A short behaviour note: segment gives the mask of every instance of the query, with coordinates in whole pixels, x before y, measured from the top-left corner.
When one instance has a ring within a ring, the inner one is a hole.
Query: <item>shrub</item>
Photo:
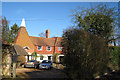
[[[77,29],[68,29],[70,30],[66,30],[63,35],[64,39],[63,42],[64,40],[63,44],[65,56],[64,62],[66,65],[66,70],[65,68],[66,75],[67,73],[69,77],[73,79],[83,80],[87,78],[87,79],[91,79],[98,75],[100,75],[107,71],[107,66],[109,59],[109,51],[107,45],[105,44],[105,40],[102,38],[97,36],[84,31],[85,30]]]
[[[53,61],[54,63],[58,63],[58,57],[59,53],[54,53],[53,56]]]
[[[19,55],[17,58],[17,67],[19,67],[23,65],[25,63],[26,59],[24,55]]]
[[[116,46],[109,46],[110,56],[110,66],[111,64],[110,68],[112,69],[116,69],[114,70],[119,69],[120,65],[120,58],[119,60],[120,54],[120,47]]]
[[[35,56],[35,60],[37,60],[37,56],[38,58],[37,53],[38,52],[35,52],[31,54]]]

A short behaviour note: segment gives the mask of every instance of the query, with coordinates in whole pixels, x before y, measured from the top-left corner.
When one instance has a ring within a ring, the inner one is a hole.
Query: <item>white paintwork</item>
[[[37,56],[37,60],[37,61],[42,62],[44,60],[48,60],[48,56],[51,56],[51,62],[53,59],[53,55],[51,54],[38,54],[36,55],[39,56],[38,58]],[[59,57],[61,56],[65,56],[61,54],[62,55],[58,55],[58,62],[60,62]],[[40,55],[44,56],[43,57],[43,60],[40,60],[40,56]],[[33,57],[29,56],[29,60],[32,60],[32,58]],[[30,55],[32,53],[27,53]],[[27,55],[26,58],[27,59],[28,59]],[[34,59],[35,59],[35,58],[34,57]]]
[[[40,56],[40,54],[37,54],[37,56]]]
[[[26,60],[27,63],[28,57],[29,56],[25,56]]]
[[[40,60],[40,57],[37,57],[37,61],[43,62],[41,61],[45,60],[48,60],[48,56],[51,56],[52,57],[52,54],[42,54],[40,55],[43,55],[43,60]],[[41,56],[39,55],[41,54],[37,54],[37,56]],[[52,58],[50,59],[52,60]]]
[[[29,60],[31,60],[31,56],[29,56]]]
[[[23,17],[21,24],[22,27],[25,27],[25,19]]]
[[[65,55],[61,54],[59,55],[58,56],[58,57],[63,56]]]
[[[65,55],[62,54],[58,55],[58,60],[57,60],[59,64],[60,60],[60,56],[64,56]]]
[[[30,55],[31,55],[31,53],[27,53]]]

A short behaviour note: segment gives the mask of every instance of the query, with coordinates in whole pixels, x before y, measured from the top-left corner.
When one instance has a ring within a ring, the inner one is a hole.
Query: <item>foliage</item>
[[[41,54],[40,56],[36,56],[39,57],[43,57],[43,58],[45,57]]]
[[[117,26],[118,22],[117,20],[118,18],[118,13],[115,7],[109,8],[105,5],[99,4],[101,5],[98,5],[94,7],[92,7],[88,9],[80,10],[81,9],[75,10],[75,11],[73,15],[73,19],[75,24],[76,24],[78,28],[81,28],[85,30],[86,31],[99,36],[103,37],[106,41],[107,44],[112,41],[114,40],[113,34],[116,30],[118,28],[115,28],[119,26]],[[117,34],[116,37],[118,36]],[[116,39],[118,39],[117,37]],[[119,37],[120,39],[120,36]]]
[[[16,37],[19,30],[20,29],[16,23],[12,26],[11,27],[11,28],[9,36],[9,43],[13,43],[15,38]]]
[[[88,79],[92,79],[94,76],[102,74],[107,71],[107,66],[109,59],[109,53],[108,53],[109,51],[107,45],[105,44],[105,40],[101,37],[95,35],[85,31],[81,29],[68,29],[70,30],[66,30],[63,35],[64,40],[63,45],[64,50],[63,52],[65,53],[65,57],[64,62],[65,63],[67,68],[66,71],[66,72],[70,78],[75,79],[82,80],[83,78],[83,80],[87,78]]]
[[[36,51],[35,53],[34,51],[34,53],[31,54],[35,56],[35,60],[37,60],[37,57],[41,57],[44,58],[44,56],[42,54],[38,56]]]
[[[2,20],[2,40],[8,42],[9,40],[9,34],[8,36],[9,32],[9,27],[8,22],[5,16]]]
[[[120,47],[116,46],[109,46],[110,54],[110,61],[112,65],[113,63],[113,66],[118,66],[119,68],[120,64],[120,57],[119,59],[120,55]]]
[[[35,52],[31,54],[35,56],[35,60],[37,60],[37,52]]]
[[[10,32],[13,32],[10,30],[9,29],[9,25],[8,24],[9,22],[6,18],[5,16],[2,20],[2,24],[0,26],[0,31],[1,29],[0,33],[1,37],[0,35],[0,42],[2,38],[2,42],[4,42],[0,44],[2,44],[2,51],[1,49],[2,53],[2,60],[1,60],[3,65],[2,66],[3,71],[3,75],[6,75],[6,73],[9,73],[11,69],[8,68],[11,68],[6,66],[11,66],[12,62],[11,64],[11,60],[8,60],[13,58],[8,55],[13,55],[15,53],[14,50],[13,46],[7,43],[11,43],[11,37],[9,37],[15,34]],[[25,60],[23,58],[21,62]],[[12,29],[13,30],[14,32],[14,29]],[[0,22],[1,24],[1,20]],[[2,32],[2,36],[1,34]]]
[[[56,63],[57,63],[58,58],[57,60],[57,58],[59,54],[60,53],[54,53],[53,56],[53,62]]]
[[[23,65],[25,63],[26,59],[24,55],[19,55],[17,58],[17,67],[19,67]]]
[[[2,40],[9,43],[13,43],[15,38],[16,37],[18,32],[20,28],[18,27],[16,23],[11,27],[11,30],[9,30],[9,25],[8,24],[9,22],[6,18],[5,16],[2,20],[2,26],[1,24],[2,30]]]

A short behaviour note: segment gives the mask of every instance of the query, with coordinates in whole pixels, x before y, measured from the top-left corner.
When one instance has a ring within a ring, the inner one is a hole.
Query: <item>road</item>
[[[53,68],[49,70],[42,70],[31,68],[17,68],[16,70],[16,74],[17,78],[66,78],[65,74],[60,70]]]

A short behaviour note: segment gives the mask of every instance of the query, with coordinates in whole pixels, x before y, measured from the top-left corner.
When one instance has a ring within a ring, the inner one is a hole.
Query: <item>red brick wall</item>
[[[37,50],[38,46],[35,46],[35,51],[39,54],[53,54],[54,52],[54,47],[51,47],[51,51],[47,51],[47,46],[42,46],[42,50]],[[57,46],[56,48],[55,46],[55,53],[62,53],[62,51],[59,51]]]
[[[47,51],[47,46],[42,46],[42,50],[37,50],[38,46],[35,46],[35,51],[39,54],[53,54],[54,49],[55,48],[51,47],[51,51]]]
[[[62,51],[59,51],[59,47],[55,47],[55,53],[62,53]]]

